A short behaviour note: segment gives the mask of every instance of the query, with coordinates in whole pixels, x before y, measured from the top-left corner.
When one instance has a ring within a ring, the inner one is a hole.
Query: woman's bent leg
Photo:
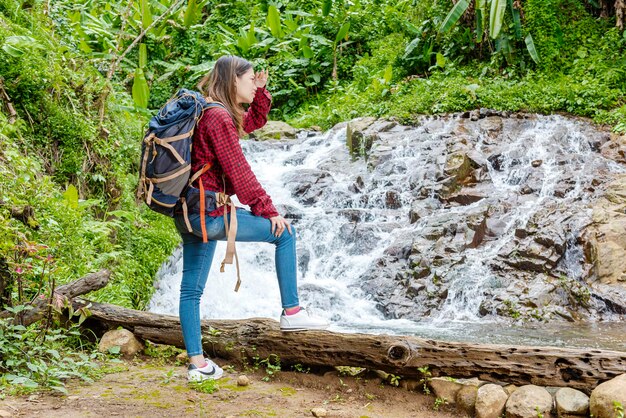
[[[180,291],[179,313],[184,342],[189,357],[203,354],[201,339],[200,308],[200,300],[206,283],[216,246],[215,240],[203,244],[202,239],[190,234],[182,233],[183,243],[183,273]]]
[[[298,306],[299,302],[297,286],[296,229],[291,225],[291,234],[286,230],[278,237],[274,236],[271,231],[271,223],[269,219],[254,215],[250,212],[245,210],[237,210],[238,227],[237,232],[236,241],[243,242],[266,242],[275,244],[276,248],[275,253],[275,263],[282,305],[283,309]]]

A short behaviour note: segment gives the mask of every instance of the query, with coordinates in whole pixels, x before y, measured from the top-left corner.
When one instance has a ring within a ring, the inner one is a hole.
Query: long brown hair
[[[196,87],[211,101],[221,102],[226,108],[231,115],[240,136],[246,135],[243,129],[243,119],[244,109],[237,101],[235,78],[240,77],[253,67],[251,63],[241,57],[229,55],[226,55],[221,57],[216,61],[212,70],[205,76],[201,80]]]

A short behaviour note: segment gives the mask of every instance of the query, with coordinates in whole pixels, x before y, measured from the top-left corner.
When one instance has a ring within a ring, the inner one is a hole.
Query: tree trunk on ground
[[[71,300],[76,297],[104,287],[107,284],[111,273],[107,270],[102,270],[96,273],[92,273],[71,283],[57,287],[54,292],[54,300],[62,306],[64,299]],[[21,324],[27,326],[43,318],[48,307],[48,296],[44,299],[37,298],[32,305],[33,309],[25,311],[21,319]],[[14,316],[13,312],[3,311],[0,314],[0,319],[10,318]]]
[[[242,320],[202,320],[203,347],[207,353],[227,359],[242,361],[258,356],[264,359],[273,354],[278,356],[282,365],[329,366],[353,366],[381,370],[407,378],[423,378],[418,368],[427,366],[433,376],[476,377],[488,381],[504,381],[516,384],[533,384],[551,386],[567,386],[588,391],[602,382],[623,373],[626,368],[626,352],[589,349],[575,349],[444,342],[405,336],[346,334],[326,331],[280,332],[277,321],[261,318],[253,318]],[[178,317],[127,309],[112,305],[91,302],[92,315],[83,325],[90,327],[111,328],[122,326],[132,331],[136,336],[157,343],[168,344],[184,348],[183,340]],[[75,310],[86,305],[87,301],[74,300]]]

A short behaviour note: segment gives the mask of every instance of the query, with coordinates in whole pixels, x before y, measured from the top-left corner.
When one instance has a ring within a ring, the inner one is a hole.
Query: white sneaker
[[[286,315],[283,310],[283,313],[280,318],[280,327],[281,331],[290,331],[313,330],[322,330],[329,327],[329,323],[324,319],[310,314],[305,308],[301,308],[296,314],[290,315]]]
[[[223,370],[215,363],[211,359],[205,358],[207,365],[201,368],[198,367],[193,364],[189,364],[188,369],[188,380],[197,382],[209,379],[218,380],[223,376]]]

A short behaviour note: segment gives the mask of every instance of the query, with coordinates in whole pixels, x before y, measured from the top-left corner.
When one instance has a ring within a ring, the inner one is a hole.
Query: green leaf
[[[322,9],[322,16],[326,17],[327,16],[329,15],[332,5],[332,0],[323,0]]]
[[[139,68],[143,69],[147,64],[147,48],[146,44],[142,43],[140,43],[139,48]]]
[[[506,10],[506,0],[492,0],[491,4],[489,29],[490,33],[490,37],[493,39],[497,38],[501,30],[504,18],[504,14]]]
[[[475,29],[476,43],[481,43],[482,41],[484,29],[484,24],[483,26],[484,18],[483,11],[479,9],[477,9],[475,13],[475,17],[476,25]]]
[[[533,39],[531,35],[532,34],[528,34],[525,39],[525,43],[528,51],[530,55],[534,62],[538,64],[539,62],[539,57],[535,47]]]
[[[267,22],[269,28],[272,34],[276,38],[281,39],[283,35],[282,33],[281,26],[280,15],[278,10],[275,5],[270,5],[268,9]]]
[[[314,57],[314,53],[311,48],[307,45],[304,45],[301,49],[305,58],[310,59]]]
[[[336,36],[335,43],[336,45],[340,40],[345,38],[349,30],[350,24],[350,22],[345,22],[341,27]]]
[[[115,355],[120,353],[121,349],[121,347],[119,346],[113,346],[109,348],[108,351],[110,354],[114,354]]]
[[[2,48],[6,53],[14,57],[19,57],[33,49],[46,49],[37,40],[29,36],[10,36],[5,39],[5,42]]]
[[[69,206],[74,209],[78,208],[78,192],[76,188],[73,184],[69,184],[66,190],[63,194],[64,199]]]
[[[243,36],[242,36],[237,39],[237,45],[244,53],[248,51],[250,46],[249,45],[247,41],[247,37]]]
[[[389,84],[391,82],[393,75],[393,70],[392,65],[388,65],[385,69],[385,71],[383,77],[385,84]]]
[[[439,30],[439,33],[443,33],[448,31],[454,24],[456,24],[462,15],[467,9],[469,5],[469,0],[459,0],[450,11],[444,20]]]
[[[444,68],[446,61],[444,55],[439,52],[436,55],[436,63],[440,68]]]
[[[149,27],[153,22],[153,18],[151,13],[149,0],[140,0],[140,7],[142,22],[142,28],[145,29]]]
[[[189,0],[187,7],[185,10],[183,22],[184,28],[188,28],[197,22],[202,6],[197,4],[196,0]]]
[[[140,68],[136,68],[134,78],[132,89],[132,94],[133,100],[136,106],[142,108],[147,108],[148,104],[149,94],[149,89],[143,70]]]
[[[486,0],[476,0],[475,9],[476,9],[477,25],[477,29],[476,27],[477,32],[476,34],[479,41],[478,43],[482,42],[483,34],[486,26],[487,12],[486,4]]]
[[[411,41],[407,46],[405,49],[405,54],[404,52],[403,59],[404,59],[408,58],[418,46],[421,39],[421,35],[420,37],[419,35]]]
[[[508,0],[508,3],[513,17],[514,27],[514,28],[516,39],[520,40],[522,36],[520,14],[519,10],[514,7],[513,0]]]
[[[250,47],[251,47],[256,44],[257,40],[255,34],[255,30],[254,23],[255,22],[251,21],[249,29],[247,33],[247,42]]]
[[[293,32],[297,30],[299,26],[298,27],[298,23],[292,19],[285,19],[284,22],[285,25],[289,31],[289,32]]]
[[[59,352],[57,350],[51,349],[47,349],[46,352],[52,355],[55,359],[59,359],[61,358]]]

